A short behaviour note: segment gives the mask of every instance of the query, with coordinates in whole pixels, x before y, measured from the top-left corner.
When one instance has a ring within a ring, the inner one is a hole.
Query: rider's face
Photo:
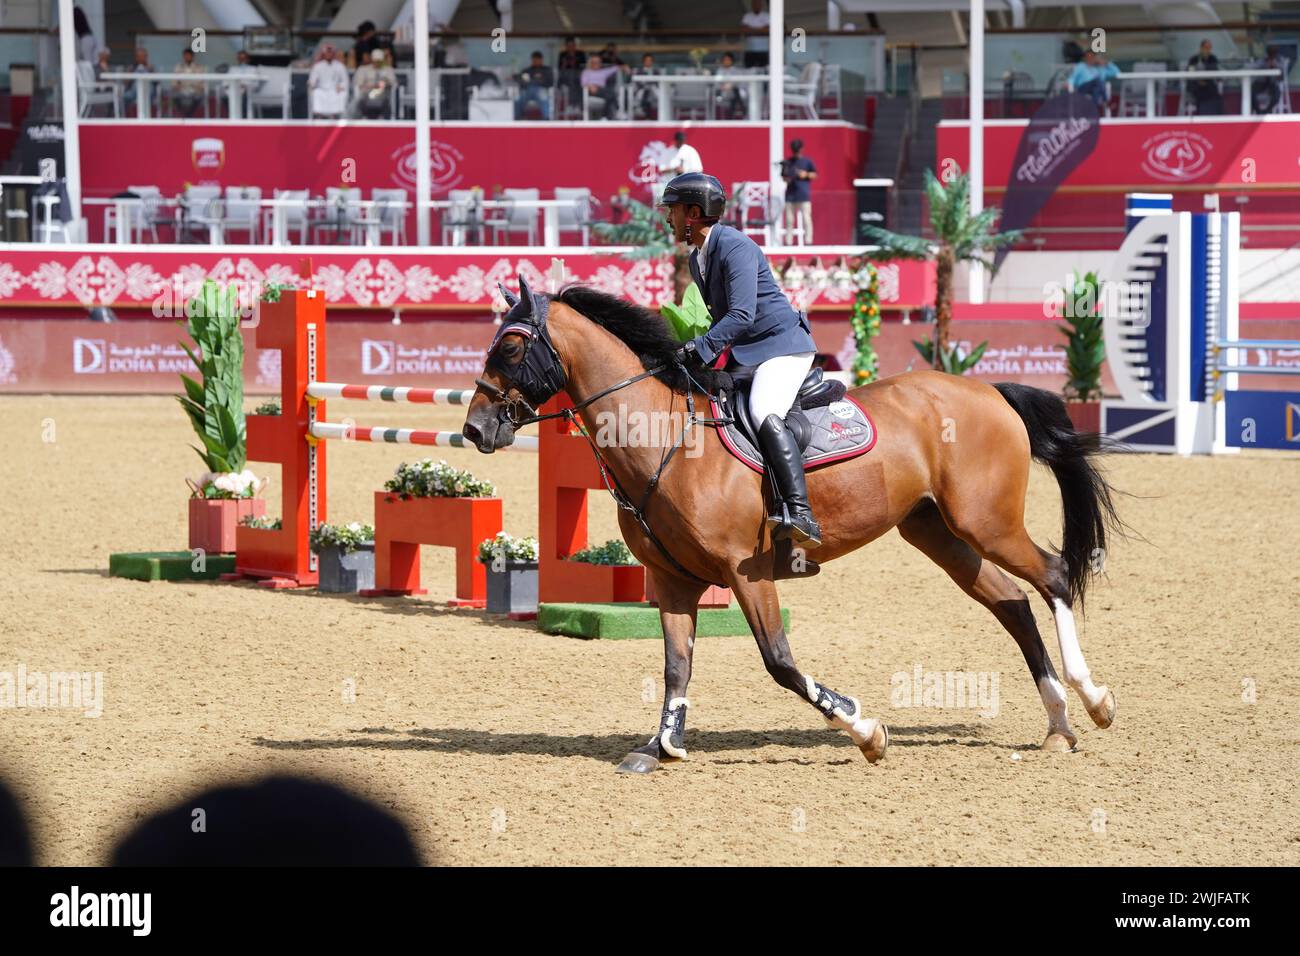
[[[679,202],[670,206],[661,207],[673,233],[674,240],[678,242],[686,241],[687,207]]]

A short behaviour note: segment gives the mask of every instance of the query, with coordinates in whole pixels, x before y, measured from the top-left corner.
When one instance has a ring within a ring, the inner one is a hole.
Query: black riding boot
[[[773,414],[768,416],[759,428],[759,438],[766,465],[787,512],[784,516],[778,503],[777,513],[768,517],[769,527],[780,525],[773,533],[774,538],[791,537],[797,542],[811,542],[814,546],[821,544],[821,530],[810,510],[801,453],[796,439],[781,416]]]

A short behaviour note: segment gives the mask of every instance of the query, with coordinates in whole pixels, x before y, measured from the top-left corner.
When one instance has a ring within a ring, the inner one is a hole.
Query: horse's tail
[[[1114,443],[1096,434],[1076,432],[1061,398],[1044,390],[1015,383],[996,383],[995,387],[1023,421],[1027,430],[1032,458],[1050,467],[1058,483],[1063,503],[1063,542],[1060,553],[1067,566],[1067,580],[1071,601],[1082,605],[1090,575],[1101,568],[1109,534],[1123,534],[1125,526],[1117,514],[1112,499],[1113,489],[1094,465],[1094,457],[1111,449]]]

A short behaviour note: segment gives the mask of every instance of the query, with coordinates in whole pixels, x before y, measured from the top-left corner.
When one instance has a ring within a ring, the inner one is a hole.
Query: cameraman
[[[795,228],[802,227],[801,244],[809,245],[813,244],[813,224],[811,210],[811,184],[818,174],[812,160],[802,154],[803,142],[799,138],[790,142],[791,156],[782,162],[781,174],[786,186],[784,213],[784,223],[787,244],[791,244],[790,237]]]

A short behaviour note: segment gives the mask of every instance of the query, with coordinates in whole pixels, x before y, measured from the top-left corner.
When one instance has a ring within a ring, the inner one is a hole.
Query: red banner
[[[110,197],[131,185],[156,184],[166,196],[179,194],[187,184],[260,187],[269,199],[273,189],[305,189],[318,196],[328,187],[390,188],[401,187],[415,198],[414,125],[379,123],[324,125],[158,123],[120,122],[82,125],[81,134],[83,192],[88,197]],[[671,147],[676,125],[634,124],[569,125],[544,123],[513,126],[437,126],[432,129],[430,149],[433,199],[444,199],[450,189],[538,188],[547,199],[556,187],[588,187],[601,204],[627,186],[633,198],[648,202],[660,156]],[[851,243],[855,209],[852,180],[861,174],[870,134],[848,123],[787,123],[787,135],[804,141],[803,153],[817,164],[818,178],[813,188],[813,213],[818,244]],[[705,168],[729,189],[734,181],[769,181],[767,127],[722,125],[690,127],[689,142],[700,152]],[[100,233],[103,212],[87,206],[93,236]]]
[[[235,253],[201,247],[169,247],[167,252],[152,246],[87,246],[77,250],[51,250],[38,245],[10,246],[0,264],[0,308],[19,306],[105,305],[128,309],[161,308],[154,315],[174,314],[175,303],[193,295],[204,278],[240,283],[259,293],[264,282],[296,285],[301,252],[281,249]],[[417,253],[343,247],[337,252],[312,249],[313,287],[323,290],[330,306],[368,309],[487,310],[500,301],[496,288],[499,281],[512,282],[522,273],[535,289],[545,288],[550,256],[523,258],[434,248]],[[672,296],[672,266],[669,260],[631,260],[616,254],[564,253],[567,278],[654,308]],[[901,261],[879,265],[880,293],[883,309],[914,309],[933,300],[934,264]],[[847,309],[853,292],[800,285],[785,290],[796,306],[803,309]],[[805,265],[809,257],[797,257]]]
[[[1168,120],[1157,122],[1102,121],[1099,141],[1094,151],[1065,179],[1064,187],[1112,186],[1121,191],[1128,188],[1155,191],[1175,185],[1215,185],[1238,190],[1256,184],[1289,184],[1300,189],[1300,172],[1296,165],[1296,144],[1300,136],[1300,117],[1270,117],[1265,121],[1255,117],[1246,121]],[[993,122],[984,128],[984,176],[986,191],[1001,192],[1008,180],[1017,147],[1026,126],[1026,122]],[[953,162],[961,169],[968,169],[969,126],[965,121],[943,122],[937,132],[937,170]]]

